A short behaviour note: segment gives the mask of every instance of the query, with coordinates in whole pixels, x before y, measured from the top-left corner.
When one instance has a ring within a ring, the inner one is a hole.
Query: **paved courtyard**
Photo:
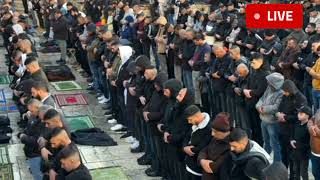
[[[71,91],[65,92],[61,91],[57,92],[51,85],[50,90],[52,94],[67,93],[83,93],[88,99],[89,105],[73,106],[67,106],[61,108],[65,116],[87,115],[90,116],[95,126],[100,128],[109,134],[119,144],[116,146],[104,147],[82,146],[78,146],[81,152],[81,155],[85,164],[90,170],[97,169],[91,172],[97,174],[104,179],[120,180],[125,179],[139,180],[158,179],[156,178],[149,178],[144,175],[144,171],[148,166],[138,166],[136,159],[143,154],[134,154],[130,153],[129,146],[124,140],[120,139],[120,135],[110,131],[110,125],[107,123],[103,114],[102,106],[98,104],[95,95],[88,94],[86,90],[87,84],[86,79],[83,79],[77,72],[73,71],[73,73],[76,77],[76,81],[84,90]],[[12,137],[9,145],[5,145],[0,151],[2,159],[7,153],[9,158],[7,163],[12,164],[13,180],[31,180],[33,179],[29,171],[23,151],[23,146],[15,135],[21,130],[17,125],[17,121],[19,121],[19,114],[16,112],[10,112],[8,115],[11,121],[11,126],[13,130]],[[43,54],[39,52],[39,60],[42,66],[55,65],[55,61],[59,59],[59,53]],[[4,62],[5,60],[4,55],[6,53],[4,48],[0,48],[0,75],[4,75],[7,74],[7,67]],[[3,89],[8,103],[12,102],[12,93],[7,84],[1,84],[0,89]],[[101,168],[112,168],[107,171],[101,171]],[[98,180],[102,178],[94,178]]]

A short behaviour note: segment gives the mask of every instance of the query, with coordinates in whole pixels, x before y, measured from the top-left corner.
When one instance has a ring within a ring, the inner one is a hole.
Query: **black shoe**
[[[121,133],[126,133],[127,132],[127,128],[125,127],[124,127],[121,129],[113,131],[116,133],[123,134]]]
[[[112,109],[112,105],[106,104],[108,105],[103,106],[102,109],[103,110],[108,110]]]
[[[65,65],[66,63],[66,61],[64,60],[58,63],[60,65]]]
[[[61,60],[57,60],[56,63],[61,63],[65,61],[66,60],[59,59]]]
[[[137,162],[141,161],[146,158],[146,154],[143,155],[137,159]]]
[[[134,149],[130,149],[130,152],[133,153],[139,153],[143,152],[141,147],[140,146]]]
[[[151,165],[151,159],[147,159],[145,158],[140,161],[138,161],[138,164],[141,165]]]
[[[150,168],[146,170],[145,173],[147,176],[152,177],[159,177],[160,175],[161,174],[157,172],[152,170],[151,168]],[[150,171],[146,171],[149,170],[150,169]]]
[[[87,86],[89,87],[85,90],[91,91],[94,91],[95,90],[93,86]]]
[[[105,116],[112,115],[113,111],[109,109],[105,111],[107,112],[104,113]]]
[[[120,139],[122,139],[132,136],[132,133],[128,131],[128,132],[120,137]]]
[[[146,169],[145,172],[146,174],[154,171],[152,168],[153,167],[150,167]]]

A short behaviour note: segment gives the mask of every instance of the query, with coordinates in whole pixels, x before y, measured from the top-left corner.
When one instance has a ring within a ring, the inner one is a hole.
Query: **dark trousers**
[[[289,166],[289,162],[291,165],[292,163],[290,163],[290,158],[289,159],[290,151],[290,136],[288,135],[281,134],[280,133],[279,138],[281,149],[281,156],[283,164],[287,167]]]
[[[133,135],[140,143],[140,146],[143,147],[143,143],[141,142],[145,141],[143,139],[142,131],[141,127],[142,127],[141,123],[142,123],[140,118],[141,116],[141,109],[139,108],[138,107],[135,111],[135,123]]]
[[[126,119],[125,107],[124,100],[123,89],[121,88],[116,88],[117,90],[117,107],[118,107],[116,111],[117,121],[120,124],[125,125],[127,124]]]
[[[167,61],[168,77],[169,79],[174,78],[175,78],[174,73],[174,52],[173,50],[169,50],[168,53],[167,57]]]
[[[150,129],[142,116],[142,109],[141,112],[139,116],[140,117],[141,125],[142,134],[143,138],[143,142],[145,155],[147,159],[151,159],[152,158],[152,154],[151,150],[152,152],[150,138],[151,136]]]
[[[316,155],[311,154],[312,169],[312,173],[315,179],[316,180],[320,180],[320,169],[319,171],[320,167],[320,157],[314,156]]]
[[[293,180],[300,180],[300,178],[301,176],[303,180],[308,180],[308,171],[309,159],[307,158],[303,159],[297,158],[293,158],[292,163],[293,161],[292,169],[290,169],[290,179]]]
[[[263,146],[263,141],[261,129],[261,121],[258,113],[256,109],[254,108],[248,108],[247,110],[249,117],[251,133],[251,138],[255,141],[260,145]]]
[[[157,151],[157,155],[160,163],[160,175],[163,177],[168,177],[168,173],[169,169],[168,164],[168,159],[166,155],[165,147],[166,145],[164,141],[163,142],[163,137],[162,135],[160,136],[153,136]]]
[[[44,25],[43,14],[39,11],[41,10],[37,10],[37,14],[39,22],[40,27],[42,28],[46,27]]]
[[[186,172],[186,179],[189,180],[201,180],[202,178],[202,176],[197,176],[189,172]]]
[[[244,104],[236,104],[236,110],[235,123],[235,127],[239,127],[246,131],[248,135],[251,134],[250,124],[247,110],[246,109],[244,106]]]
[[[23,5],[24,9],[24,11],[27,15],[28,13],[28,0],[22,0]]]
[[[126,115],[127,121],[127,125],[126,125],[128,129],[128,132],[132,132],[132,134],[135,130],[135,121],[136,123],[135,117],[136,111],[136,107],[130,104],[129,106],[128,103],[126,107],[126,111],[127,117]]]
[[[78,50],[77,48],[76,54],[76,58],[78,62],[81,66],[84,71],[90,75],[91,75],[91,73],[87,58],[87,52],[81,48],[79,48]]]

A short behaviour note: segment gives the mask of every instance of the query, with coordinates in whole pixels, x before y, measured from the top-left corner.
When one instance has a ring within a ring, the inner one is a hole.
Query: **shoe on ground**
[[[127,128],[125,127],[122,128],[114,131],[115,133],[122,134],[127,132]]]
[[[128,136],[130,137],[125,138],[125,142],[131,144],[135,142],[135,138],[132,137],[132,136]]]
[[[130,146],[131,152],[133,151],[140,152],[141,152],[140,144],[138,140],[136,139],[134,139],[134,141]],[[136,152],[133,152],[134,153]]]
[[[61,63],[66,61],[61,59],[59,60],[57,60],[56,63]]]
[[[113,131],[119,130],[123,128],[124,126],[121,124],[117,124],[112,127],[110,129]]]
[[[91,91],[94,91],[94,87],[92,86],[87,86],[89,87],[85,90]]]
[[[120,139],[125,139],[129,137],[130,137],[134,138],[132,136],[132,132],[128,131],[128,132],[120,137]]]
[[[105,104],[110,101],[106,98],[104,96],[103,99],[102,98],[99,102],[99,104]]]
[[[143,158],[145,159],[143,159],[139,161],[138,162],[139,165],[151,165],[151,159]]]
[[[113,113],[113,111],[109,109],[107,110],[106,111],[104,114],[106,116],[112,115]]]
[[[111,102],[110,104],[106,104],[108,105],[102,107],[102,110],[111,110],[112,108]]]
[[[139,153],[143,152],[141,148],[138,146],[137,148],[131,149],[130,147],[130,152],[133,153]],[[131,145],[133,145],[132,143]]]
[[[111,119],[107,121],[109,124],[116,124],[117,122],[117,120],[115,119]]]
[[[145,174],[150,177],[156,177],[160,176],[160,173],[159,173],[155,171],[150,167],[151,168],[149,168],[145,170]]]

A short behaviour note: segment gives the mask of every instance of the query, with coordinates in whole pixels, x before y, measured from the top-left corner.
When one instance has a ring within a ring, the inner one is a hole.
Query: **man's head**
[[[248,73],[249,75],[249,69],[247,65],[243,63],[242,63],[238,65],[237,68],[237,73],[238,73],[240,77],[244,78],[247,77]]]
[[[213,122],[212,131],[212,136],[216,138],[217,139],[221,140],[226,138],[230,133],[231,126],[230,125],[231,123],[230,114],[225,112],[220,112],[222,113],[217,114]]]
[[[274,34],[273,30],[267,29],[266,31],[265,29],[264,36],[266,40],[272,40],[274,38]]]
[[[214,53],[217,58],[221,58],[225,56],[227,52],[226,51],[223,45],[224,44],[218,43],[220,44],[215,44],[213,47],[213,49]]]
[[[27,107],[29,111],[30,111],[32,116],[37,117],[39,114],[39,110],[42,105],[43,107],[43,103],[40,101],[36,99],[30,99],[27,104]]]
[[[230,54],[231,58],[232,56],[232,59],[237,61],[238,60],[241,58],[241,52],[239,46],[234,45],[230,48],[230,52],[229,50]]]
[[[35,81],[32,86],[31,91],[32,96],[35,98],[39,100],[41,100],[47,96],[48,96],[49,92],[49,90],[47,84],[43,82],[39,81]]]
[[[314,23],[309,23],[307,26],[305,31],[307,31],[305,32],[309,34],[315,32],[316,28],[316,24]]]
[[[288,40],[287,44],[287,48],[292,49],[296,48],[298,44],[297,40],[294,38],[292,38]]]
[[[56,9],[54,16],[55,16],[55,19],[59,19],[62,15],[62,11],[61,13],[60,9]]]
[[[184,110],[184,114],[187,119],[189,124],[193,125],[197,125],[201,123],[204,119],[204,115],[201,112],[199,108],[195,105],[191,105]]]
[[[26,39],[24,40],[20,40],[18,44],[18,48],[24,53],[26,53],[30,51],[31,51],[32,47],[32,45],[30,41]]]
[[[310,17],[314,17],[313,18],[317,17],[318,13],[317,9],[313,7],[313,8],[310,9],[309,13]]]
[[[64,147],[70,143],[71,141],[68,134],[67,133],[64,129],[60,128],[54,128],[51,133],[51,137],[50,141],[52,148],[56,148],[57,149],[63,147]]]
[[[38,71],[40,68],[39,64],[36,58],[36,57],[31,56],[33,57],[28,57],[25,61],[26,70],[32,74]]]
[[[50,129],[56,128],[57,127],[61,127],[59,128],[63,127],[63,125],[61,115],[57,110],[53,109],[49,109],[44,115],[43,121],[44,121],[46,127]]]
[[[202,46],[205,42],[205,36],[201,33],[196,33],[194,39],[194,41],[195,45],[200,46]]]
[[[312,116],[312,109],[310,107],[306,106],[302,106],[302,107],[298,109],[298,117],[299,121],[305,121],[309,120]]]
[[[65,147],[61,150],[61,160],[60,158],[61,167],[68,172],[72,171],[73,170],[78,168],[81,164],[81,158],[78,149],[75,147],[77,146],[69,145]]]
[[[311,48],[312,52],[316,54],[318,52],[318,48],[320,45],[319,41],[314,42],[312,43],[312,47]]]
[[[207,63],[211,62],[211,53],[209,52],[210,53],[206,53],[204,56],[204,61]]]
[[[178,94],[182,87],[182,83],[179,80],[175,79],[171,79],[167,80],[163,85],[163,87],[164,95],[168,98],[170,98],[175,97],[176,99],[177,94]]]
[[[147,67],[146,68],[144,74],[145,79],[151,81],[155,79],[157,75],[157,69],[153,66],[152,65]]]
[[[252,68],[256,70],[260,69],[264,62],[263,56],[262,55],[258,53],[254,53],[252,57],[251,66]]]
[[[53,109],[53,107],[49,105],[43,105],[39,108],[38,112],[38,116],[42,122],[44,120],[44,116],[49,109]]]
[[[249,141],[248,137],[245,131],[239,128],[236,128],[232,130],[230,134],[230,139],[229,143],[231,148],[231,151],[237,154],[242,153],[248,145]]]

